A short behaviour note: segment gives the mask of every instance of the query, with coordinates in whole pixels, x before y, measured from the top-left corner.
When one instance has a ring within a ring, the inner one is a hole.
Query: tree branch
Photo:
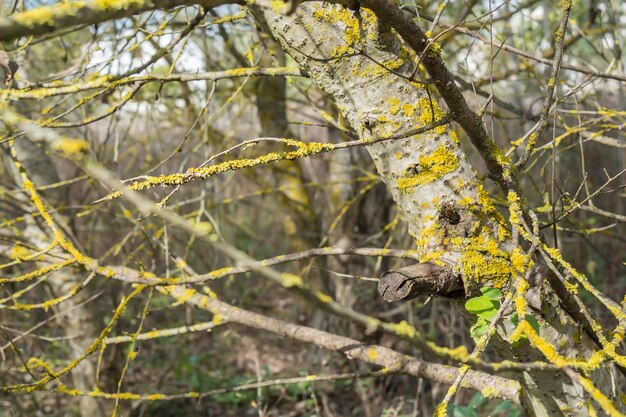
[[[190,295],[190,289],[181,286],[161,287],[159,290],[167,293],[175,298],[202,309],[210,311],[228,321],[276,334],[283,337],[314,345],[323,349],[339,352],[351,360],[357,359],[372,364],[388,368],[391,372],[402,373],[427,379],[444,384],[452,384],[460,371],[455,367],[427,362],[400,353],[388,348],[377,345],[368,345],[353,339],[333,334],[313,328],[294,324],[258,314],[228,304],[210,296],[201,295],[197,293]],[[476,371],[468,371],[461,385],[463,387],[488,392],[494,392],[494,396],[519,403],[521,386],[516,381]]]
[[[461,277],[457,274],[453,274],[449,268],[437,265],[431,262],[425,262],[412,265],[393,271],[389,271],[384,273],[378,284],[378,292],[386,302],[393,302],[407,300],[414,298],[420,295],[432,295],[449,296],[463,290],[463,285]]]
[[[244,4],[237,0],[118,0],[109,2],[91,1],[84,1],[63,2],[50,6],[44,6],[13,15],[13,16],[0,19],[0,41],[11,41],[26,36],[36,36],[45,34],[69,27],[88,24],[96,24],[111,20],[127,17],[150,10],[167,9],[182,6],[200,5],[207,8],[213,8],[225,4]]]

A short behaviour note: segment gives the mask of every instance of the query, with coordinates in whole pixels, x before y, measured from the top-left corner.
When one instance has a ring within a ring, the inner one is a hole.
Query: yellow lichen
[[[239,68],[227,70],[226,69],[225,73],[230,76],[234,76],[238,77],[248,75],[252,75],[257,68],[252,67],[254,68]]]
[[[95,0],[96,7],[102,10],[111,10],[109,9],[119,10],[128,9],[134,7],[139,7],[148,4],[152,3],[148,0]]]
[[[73,2],[63,2],[50,6],[43,6],[14,15],[13,18],[19,24],[32,28],[38,25],[53,25],[57,17],[76,15],[77,11],[85,6],[87,4],[82,1],[77,1]]]
[[[232,272],[234,268],[232,267],[225,267],[210,272],[208,275],[211,279],[220,278]]]
[[[486,398],[496,398],[500,393],[500,389],[497,387],[487,386],[481,390],[481,394]]]
[[[417,333],[417,330],[406,321],[404,320],[399,323],[393,325],[393,329],[397,335],[412,338],[416,337]]]
[[[494,205],[491,197],[486,191],[482,183],[478,182],[476,186],[478,194],[478,202],[481,208],[484,213],[489,214],[498,213]]]
[[[388,137],[399,131],[403,126],[402,120],[393,120],[388,117],[384,114],[382,114],[377,117],[379,124],[376,128],[376,134],[381,137]]]
[[[413,116],[413,115],[415,111],[415,106],[412,105],[408,103],[406,103],[402,105],[402,111],[405,115],[409,117]]]
[[[458,160],[457,156],[443,145],[441,145],[431,154],[419,158],[417,167],[414,168],[418,171],[413,175],[409,175],[397,180],[397,186],[403,192],[410,192],[414,187],[427,184],[437,180],[447,174],[456,170],[458,166]]]
[[[432,262],[443,267],[444,263],[438,259],[446,252],[440,251],[434,251],[436,252],[431,252],[424,255],[419,258],[419,261],[422,263],[428,262]]]
[[[316,291],[315,294],[318,300],[324,304],[329,303],[333,301],[331,297],[324,293],[320,291]]]
[[[416,120],[419,126],[426,126],[440,120],[444,115],[444,113],[435,100],[427,96],[423,96],[418,101],[416,108],[419,109],[416,116]],[[435,133],[441,135],[447,131],[447,125],[442,125],[435,128]]]
[[[136,191],[144,190],[157,186],[170,186],[181,185],[196,179],[204,179],[214,175],[228,171],[254,167],[258,165],[262,165],[281,160],[291,160],[303,157],[327,152],[335,148],[333,144],[319,142],[307,143],[289,139],[281,141],[290,146],[295,146],[297,150],[279,153],[274,152],[252,159],[240,159],[228,161],[219,164],[198,168],[190,168],[186,172],[152,177],[131,184],[129,188]],[[120,197],[122,193],[118,191],[110,194],[105,197],[107,199],[112,199]]]
[[[63,153],[68,156],[72,156],[86,151],[89,149],[89,144],[86,140],[82,139],[78,139],[66,137],[62,137],[57,141],[55,142],[53,146],[55,150],[57,150]]]
[[[14,16],[14,20],[18,23],[31,28],[36,25],[45,24],[53,25],[56,10],[52,6],[47,6],[23,12]]]
[[[457,200],[457,205],[466,207],[470,206],[473,202],[473,198],[470,196],[464,196]]]
[[[371,361],[376,361],[378,357],[378,351],[374,348],[370,347],[369,349],[368,347],[368,356],[370,360]]]
[[[296,287],[303,287],[304,283],[302,279],[297,275],[289,273],[284,273],[281,275],[282,281],[282,285],[287,288]]]
[[[532,260],[530,259],[530,255],[524,254],[519,247],[515,247],[511,253],[510,258],[511,262],[511,266],[512,272],[514,272],[523,277],[528,268],[532,267]]]
[[[438,222],[433,221],[433,216],[425,216],[422,220],[423,224],[428,226],[424,227],[420,233],[419,237],[416,241],[418,248],[428,248],[433,240],[437,241],[441,240],[443,236],[443,232]]]
[[[205,287],[202,287],[203,292],[204,292],[208,295],[210,299],[217,299],[218,297],[216,293],[210,288],[207,286],[203,286]]]
[[[82,10],[86,9],[98,11],[123,10],[133,8],[138,8],[142,6],[152,4],[147,0],[98,0],[90,1],[63,1],[51,6],[43,6],[17,14],[12,17],[18,24],[31,28],[41,25],[48,25],[52,26],[58,23],[57,21],[62,18],[68,16],[75,16]]]
[[[211,222],[190,222],[191,225],[196,233],[201,236],[208,235],[212,230],[213,232],[213,226]]]
[[[429,46],[427,52],[426,50],[426,55],[430,56],[428,57],[432,57],[439,56],[441,53],[441,47],[438,43],[433,41]]]
[[[334,24],[342,28],[344,37],[341,45],[334,47],[331,53],[332,57],[337,57],[353,51],[354,47],[361,40],[360,31],[360,26],[359,21],[355,16],[353,12],[346,8],[339,5],[333,5],[331,6],[319,7],[314,11],[313,16],[321,21]],[[271,0],[275,2],[280,0]]]
[[[391,97],[387,99],[387,104],[390,106],[388,107],[390,114],[395,115],[399,112],[401,107],[401,103],[399,99],[395,97]]]
[[[479,282],[491,281],[492,285],[497,288],[502,287],[506,281],[510,278],[511,274],[510,264],[506,258],[497,258],[492,256],[487,253],[477,250],[469,249],[464,251],[461,259],[462,273],[464,280]]]
[[[197,292],[193,289],[186,289],[183,294],[179,295],[176,295],[176,297],[177,301],[173,304],[174,306],[183,304],[197,294]]]
[[[397,70],[399,68],[409,61],[409,54],[403,48],[397,57],[380,62],[373,62],[370,60],[357,60],[353,62],[352,69],[353,75],[363,78],[371,79],[389,75],[391,71]]]
[[[28,257],[30,255],[30,251],[24,247],[18,244],[13,246],[9,252],[9,258],[16,260],[24,259]]]

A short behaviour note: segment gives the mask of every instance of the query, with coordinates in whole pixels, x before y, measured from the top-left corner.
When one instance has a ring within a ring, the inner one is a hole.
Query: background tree
[[[4,2],[0,27],[3,111],[2,260],[2,400],[8,413],[62,413],[82,415],[195,415],[199,409],[229,415],[251,408],[260,415],[512,415],[551,416],[624,415],[624,340],[626,321],[623,253],[624,115],[623,20],[626,10],[620,2],[543,2],[391,3],[387,1],[234,4],[215,0],[207,2],[152,1],[76,2],[38,5]]]

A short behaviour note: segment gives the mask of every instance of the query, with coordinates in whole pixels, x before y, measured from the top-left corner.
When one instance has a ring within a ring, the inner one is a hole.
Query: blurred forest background
[[[189,168],[286,151],[290,146],[271,137],[337,143],[354,138],[351,126],[340,117],[333,102],[256,25],[243,8],[235,5],[206,10],[194,6],[152,11],[134,16],[3,43],[4,57],[20,65],[13,74],[6,63],[7,85],[20,92],[3,99],[32,124],[4,124],[0,157],[0,386],[24,383],[46,375],[46,366],[61,367],[84,354],[135,286],[72,266],[36,273],[66,258],[45,245],[51,235],[31,201],[11,156],[12,147],[62,230],[76,248],[102,265],[124,266],[168,278],[220,270],[237,264],[187,230],[175,227],[157,215],[143,214],[123,198],[102,201],[112,187],[80,164],[86,154],[120,180],[183,172]],[[90,415],[117,415],[146,416],[431,416],[448,387],[408,375],[370,375],[372,366],[274,334],[235,324],[157,291],[145,291],[126,305],[101,347],[57,383],[29,392],[0,394],[0,416]],[[626,292],[625,183],[626,127],[626,5],[620,0],[575,1],[565,38],[563,64],[548,125],[519,180],[549,242],[600,290],[619,303]],[[140,194],[167,207],[217,240],[232,245],[257,260],[324,247],[411,250],[414,244],[403,219],[363,146],[313,156],[230,170],[177,187],[154,187]],[[554,54],[554,34],[562,14],[556,2],[541,0],[475,0],[435,2],[402,0],[402,7],[427,29],[432,23],[445,60],[474,110],[480,108],[491,95],[483,120],[504,153],[521,156],[520,140],[538,121]],[[347,307],[388,322],[406,321],[442,347],[475,346],[469,331],[472,321],[451,299],[422,297],[406,303],[386,304],[375,290],[381,273],[415,262],[406,251],[401,259],[380,251],[370,255],[308,256],[275,266],[278,271],[296,274]],[[227,303],[271,317],[384,346],[421,358],[433,360],[413,345],[378,331],[374,332],[322,310],[260,274],[250,271],[202,283]],[[523,409],[508,400],[485,399],[481,393],[461,389],[449,407],[452,416],[520,416]],[[71,388],[175,396],[166,400],[157,397],[117,401],[68,395]],[[49,4],[39,0],[2,0],[0,13],[5,16]],[[300,379],[242,390],[225,389],[199,399],[175,397],[186,392],[204,392],[285,378]],[[616,322],[591,296],[584,299],[600,323],[611,328]],[[485,177],[480,159],[459,128],[460,141],[473,166]],[[485,187],[503,210],[507,197],[487,178]],[[35,271],[33,278],[21,283],[10,280]]]

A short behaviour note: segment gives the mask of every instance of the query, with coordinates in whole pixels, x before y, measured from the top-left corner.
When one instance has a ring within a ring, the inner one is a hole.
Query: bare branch
[[[295,340],[317,346],[324,349],[340,352],[352,360],[356,359],[386,368],[393,372],[406,374],[446,384],[452,384],[460,371],[454,367],[432,363],[416,359],[379,345],[368,345],[353,339],[333,334],[309,327],[294,324],[265,316],[232,306],[215,298],[195,293],[190,296],[189,289],[179,286],[161,288],[161,290],[184,302],[209,311],[222,316],[225,320],[272,333]],[[516,403],[520,402],[520,386],[518,382],[505,378],[499,377],[476,371],[469,371],[462,382],[461,387],[479,390],[488,388],[490,392],[496,391],[495,396],[508,399]]]
[[[199,5],[208,8],[217,7],[224,4],[242,4],[236,0],[203,0],[199,1],[187,0],[124,0],[108,2],[100,2],[92,0],[87,2],[79,1],[62,2],[51,6],[45,6],[16,14],[10,17],[0,19],[0,41],[10,41],[26,36],[34,36],[46,34],[69,27],[88,24],[96,24],[111,20],[127,17],[147,11],[161,9],[170,9],[181,6]]]
[[[519,160],[515,163],[516,168],[520,169],[526,164],[532,153],[542,132],[548,124],[548,119],[554,98],[554,93],[559,80],[559,74],[561,67],[561,63],[563,56],[564,42],[566,30],[572,5],[572,1],[564,1],[563,14],[557,31],[555,35],[556,40],[555,55],[546,93],[544,99],[540,119],[532,130],[528,134],[528,141],[525,152]]]

